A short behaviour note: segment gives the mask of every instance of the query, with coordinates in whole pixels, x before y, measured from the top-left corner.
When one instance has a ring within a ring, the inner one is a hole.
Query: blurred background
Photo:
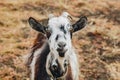
[[[75,48],[78,52],[79,61],[80,65],[80,72],[81,70],[80,80],[120,80],[120,0],[0,0],[0,80],[29,80],[29,75],[28,77],[27,72],[23,62],[22,57],[28,53],[37,34],[37,32],[31,29],[27,21],[30,16],[35,18],[43,24],[46,25],[46,19],[48,19],[48,14],[52,13],[58,16],[59,15],[64,11],[65,11],[69,12],[73,19],[73,23],[79,19],[79,17],[83,15],[88,17],[88,22],[87,27],[73,34],[73,43],[75,47]]]

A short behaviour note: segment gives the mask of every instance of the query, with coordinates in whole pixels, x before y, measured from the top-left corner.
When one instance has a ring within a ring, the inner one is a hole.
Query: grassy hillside
[[[4,0],[0,0],[0,80],[29,80],[25,66],[24,67],[23,56],[28,53],[37,34],[37,32],[36,32],[30,28],[27,21],[30,16],[34,17],[42,23],[44,24],[44,21],[48,18],[48,14],[52,13],[56,15],[58,15],[65,11],[69,12],[73,18],[74,21],[78,20],[81,15],[84,15],[88,17],[88,24],[85,28],[80,31],[75,33],[73,36],[73,43],[75,47],[75,48],[78,52],[79,60],[81,66],[80,68],[81,72],[80,79],[83,80],[120,80],[120,1],[118,0],[58,0],[60,1],[54,0]]]

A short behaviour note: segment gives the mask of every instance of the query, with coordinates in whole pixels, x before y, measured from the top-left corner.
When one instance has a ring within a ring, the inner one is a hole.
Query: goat
[[[55,17],[54,15],[50,15],[49,17],[48,24],[47,26],[44,26],[41,24],[35,19],[31,17],[28,20],[29,23],[32,28],[37,31],[40,32],[37,37],[32,48],[31,47],[31,52],[28,57],[27,60],[27,64],[30,70],[31,74],[31,80],[79,80],[79,64],[77,58],[77,56],[71,41],[73,33],[78,31],[85,27],[87,22],[87,17],[84,16],[80,17],[80,18],[76,23],[72,24],[69,18],[70,16],[67,12],[63,12],[61,16]],[[40,34],[41,32],[42,34],[42,35]]]

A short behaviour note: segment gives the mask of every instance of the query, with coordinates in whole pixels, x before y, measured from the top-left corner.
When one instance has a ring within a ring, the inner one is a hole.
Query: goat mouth
[[[67,50],[68,49],[58,48],[57,47],[57,51],[61,53],[65,53]]]
[[[58,48],[57,50],[60,57],[64,57],[65,53],[66,53],[67,49],[62,49]]]

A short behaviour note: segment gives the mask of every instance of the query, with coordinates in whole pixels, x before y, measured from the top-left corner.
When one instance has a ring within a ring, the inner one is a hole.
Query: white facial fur
[[[70,19],[68,19],[64,16],[60,16],[58,17],[54,17],[49,20],[48,25],[49,28],[51,32],[51,35],[49,39],[49,43],[50,49],[52,52],[53,54],[54,52],[57,56],[56,52],[57,53],[56,49],[58,48],[58,42],[62,42],[61,41],[66,43],[65,49],[66,47],[68,50],[71,49],[71,38],[69,29],[71,26],[70,27],[71,24],[69,20]],[[62,31],[60,29],[61,26],[63,26],[66,32],[66,34]],[[56,39],[55,39],[57,35],[60,35],[59,39],[56,41]]]
[[[48,29],[50,30],[51,34],[48,40],[48,41],[50,48],[50,54],[48,55],[46,67],[49,67],[49,63],[50,57],[52,54],[54,57],[53,64],[56,64],[54,61],[56,58],[60,64],[62,70],[64,70],[64,66],[65,60],[68,60],[69,56],[70,51],[71,53],[72,46],[71,41],[71,37],[70,30],[71,24],[68,18],[67,17],[68,14],[67,13],[63,13],[61,16],[57,17],[50,17],[49,21],[48,22]],[[67,50],[64,57],[60,57],[57,50],[58,46],[59,41],[60,42],[62,42],[66,43],[65,49],[67,49]],[[65,33],[60,29],[61,26],[64,27]],[[56,37],[58,34],[59,36],[58,40],[56,40]],[[47,72],[50,73],[50,72],[47,68]]]

